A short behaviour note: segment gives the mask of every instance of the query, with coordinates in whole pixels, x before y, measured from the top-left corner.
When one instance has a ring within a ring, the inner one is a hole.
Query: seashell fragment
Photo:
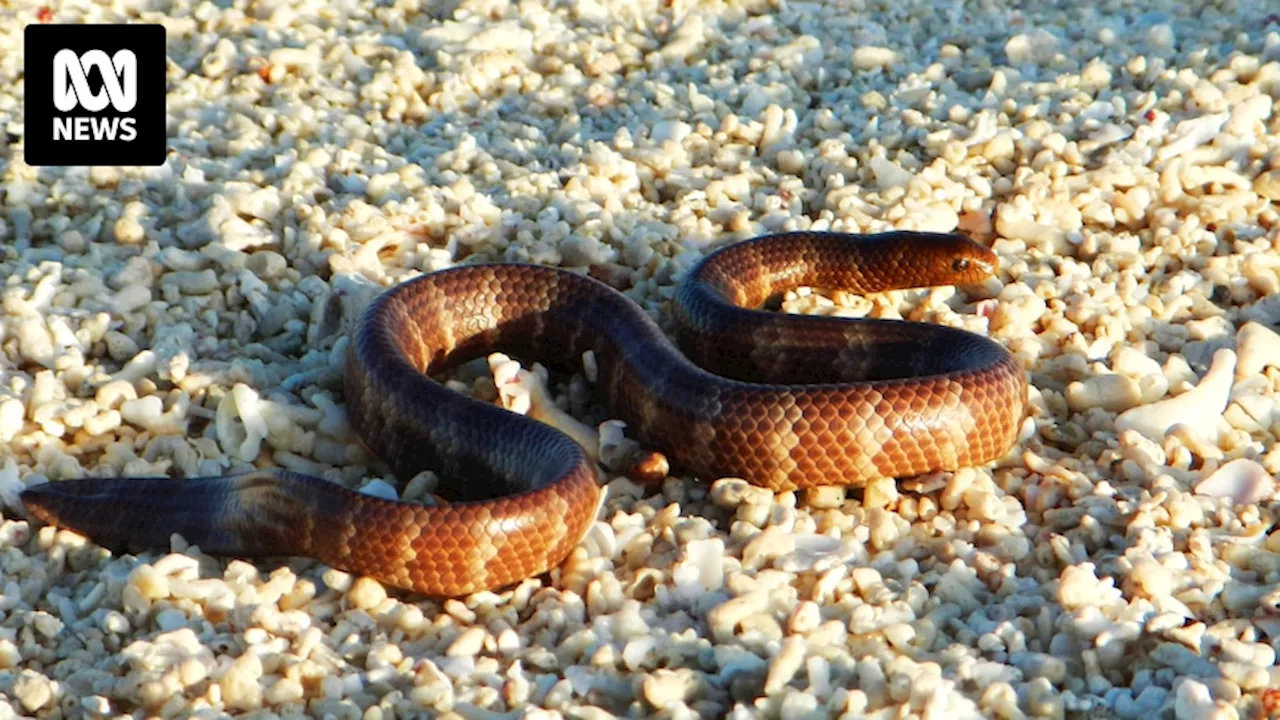
[[[1259,463],[1250,459],[1240,458],[1231,461],[1220,467],[1194,487],[1195,494],[1213,497],[1230,497],[1235,505],[1246,505],[1267,501],[1275,495],[1276,479]]]

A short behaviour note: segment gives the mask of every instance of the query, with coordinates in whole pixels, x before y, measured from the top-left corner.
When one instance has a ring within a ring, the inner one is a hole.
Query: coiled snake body
[[[803,286],[868,291],[978,282],[995,270],[996,254],[961,236],[911,232],[862,236],[825,233],[778,233],[731,245],[706,257],[675,293],[674,312],[684,356],[639,306],[599,281],[562,270],[522,264],[463,265],[413,279],[379,296],[356,326],[349,347],[344,390],[350,419],[368,448],[403,479],[432,468],[441,475],[445,504],[428,506],[367,496],[321,479],[275,469],[219,478],[86,478],[35,485],[21,494],[25,505],[39,520],[80,531],[107,547],[167,547],[172,532],[212,554],[238,556],[305,556],[427,595],[452,596],[501,587],[557,566],[580,540],[598,508],[597,471],[580,445],[552,427],[449,390],[427,375],[498,349],[558,366],[593,350],[599,368],[596,386],[614,417],[627,421],[628,433],[666,453],[676,467],[706,478],[734,476],[777,490],[909,476],[990,462],[1012,447],[1026,407],[1026,381],[1017,361],[1003,346],[976,334],[930,324],[777,314],[752,309],[785,290]]]

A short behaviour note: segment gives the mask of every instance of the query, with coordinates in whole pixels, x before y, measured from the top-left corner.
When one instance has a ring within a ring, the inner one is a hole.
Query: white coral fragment
[[[1161,440],[1173,425],[1184,425],[1200,437],[1208,439],[1216,438],[1220,419],[1228,403],[1236,364],[1236,352],[1224,348],[1215,352],[1209,369],[1195,387],[1171,398],[1127,410],[1116,419],[1115,425],[1117,432],[1132,430],[1154,440]]]

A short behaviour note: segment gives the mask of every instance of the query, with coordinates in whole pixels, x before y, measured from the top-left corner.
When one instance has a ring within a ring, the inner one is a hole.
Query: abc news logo
[[[63,49],[53,57],[54,69],[53,103],[59,112],[70,113],[78,107],[93,113],[100,112],[110,104],[118,113],[128,113],[137,106],[137,61],[135,53],[129,50],[120,50],[109,58],[102,50],[92,50],[79,56],[73,50]],[[129,143],[136,139],[136,119],[131,117],[54,116],[54,140],[121,140]],[[102,77],[102,89],[96,93],[91,90],[87,72],[88,68],[97,69]]]
[[[26,61],[25,156],[29,165],[160,165],[166,156],[165,119],[165,34],[161,25],[31,25],[26,28]]]

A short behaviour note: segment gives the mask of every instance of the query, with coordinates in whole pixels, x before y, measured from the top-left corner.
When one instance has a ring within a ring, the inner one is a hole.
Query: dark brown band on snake
[[[928,324],[779,314],[750,309],[787,290],[803,286],[866,292],[980,281],[996,269],[995,253],[961,236],[896,231],[872,236],[813,233],[778,234],[745,241],[711,254],[689,273],[673,301],[683,355],[643,310],[620,293],[588,277],[553,268],[516,264],[460,266],[407,281],[377,298],[355,328],[348,355],[344,390],[350,420],[368,448],[404,480],[427,468],[439,472],[445,504],[433,507],[372,497],[288,471],[263,471],[235,477],[187,479],[81,479],[38,485],[22,493],[25,505],[38,519],[82,532],[105,546],[166,547],[173,532],[209,553],[236,556],[306,556],[424,594],[452,596],[502,587],[558,566],[579,541],[598,511],[597,470],[579,445],[548,425],[451,391],[428,376],[496,350],[563,368],[591,350],[598,366],[597,390],[613,416],[627,421],[628,433],[665,452],[676,467],[703,479],[735,475],[774,490],[830,485],[860,485],[877,478],[910,476],[991,462],[1011,448],[1026,410],[1026,379],[1015,358],[1002,346],[977,334]]]

